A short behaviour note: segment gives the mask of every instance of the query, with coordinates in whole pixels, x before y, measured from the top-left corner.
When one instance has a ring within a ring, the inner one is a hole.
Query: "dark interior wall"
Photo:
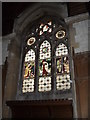
[[[7,105],[9,105],[12,110],[12,118],[27,118],[25,119],[29,118],[28,119],[32,118],[35,119],[33,118],[37,119],[39,118],[41,120],[41,119],[46,120],[49,118],[54,118],[58,119],[56,118],[61,119],[59,118],[63,119],[61,118],[67,119],[71,119],[73,118],[72,101],[73,100],[47,100],[49,101],[45,100],[47,101],[7,101]]]
[[[26,9],[31,6],[35,4],[36,3],[30,2],[3,2],[2,5],[2,34],[3,36],[8,34],[12,32],[13,28],[13,26],[15,18],[19,17],[17,16],[19,15]],[[80,2],[69,2],[67,3],[68,11],[68,16],[72,16],[87,12],[88,11],[90,10],[89,7],[90,9],[90,3]]]
[[[88,11],[89,11],[89,7],[90,7],[89,3],[81,2],[68,2],[68,15],[69,17],[72,16],[84,13]]]
[[[89,60],[90,62],[90,53],[88,52],[84,52],[86,53],[76,54],[74,59],[75,67],[75,75],[76,87],[77,101],[78,115],[80,118],[88,118],[88,105],[89,107],[88,98],[89,94],[88,93],[88,80],[90,76],[89,73],[88,69],[90,66],[88,63]]]
[[[33,5],[34,4],[36,3],[30,2],[3,2],[2,5],[2,34],[3,36],[8,34],[12,33],[14,21],[15,19],[16,18],[27,8]]]

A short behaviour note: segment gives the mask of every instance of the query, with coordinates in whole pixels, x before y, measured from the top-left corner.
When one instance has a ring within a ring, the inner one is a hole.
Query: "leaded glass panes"
[[[44,59],[51,58],[51,48],[50,43],[46,40],[41,44],[40,49],[40,59]]]
[[[57,86],[57,90],[65,90],[70,89],[70,82],[71,84],[70,75],[68,74],[64,74],[62,75],[57,75],[56,80]]]
[[[50,91],[51,89],[51,48],[50,43],[46,40],[41,44],[40,49],[40,53],[39,68],[39,92]]]
[[[68,49],[66,45],[62,43],[60,43],[56,49],[56,86],[57,90],[65,90],[70,89],[70,85],[71,81],[70,79],[70,75],[69,72],[70,74],[69,67],[69,62]]]
[[[50,33],[52,32],[52,21],[50,21],[44,24],[45,23],[42,23],[40,24],[39,28],[36,29],[36,32],[38,32],[40,36],[44,34],[43,33],[47,32]]]
[[[68,37],[66,25],[63,25],[63,22],[59,22],[59,18],[58,20],[47,16],[46,18],[40,19],[40,21],[32,27],[33,23],[30,28],[30,29],[27,34],[25,44],[23,45],[26,53],[23,66],[23,71],[22,92],[25,93],[31,93],[29,97],[32,99],[48,99],[48,98],[52,99],[54,94],[54,98],[57,99],[64,95],[70,93],[71,91],[72,84],[70,72],[70,60],[69,51],[70,47],[68,45]],[[45,95],[51,95],[46,98],[47,96]],[[62,97],[64,98],[66,96]],[[28,49],[28,52],[26,52],[27,51]],[[36,57],[36,61],[35,59]]]
[[[32,49],[28,51],[25,56],[24,66],[24,70],[23,83],[23,90],[22,88],[23,93],[29,92],[33,92],[34,90],[34,85],[35,71],[35,53]]]
[[[51,89],[51,77],[40,77],[39,80],[39,92],[50,91]]]

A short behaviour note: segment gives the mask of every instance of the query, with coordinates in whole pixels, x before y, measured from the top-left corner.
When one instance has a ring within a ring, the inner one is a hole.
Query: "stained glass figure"
[[[60,43],[56,49],[56,84],[57,90],[63,90],[70,89],[71,81],[70,80],[70,76],[69,71],[70,73],[69,68],[69,62],[68,49],[66,45],[62,43]]]
[[[27,45],[31,45],[34,44],[35,40],[36,41],[35,37],[32,37],[28,39],[27,44]]]
[[[57,73],[69,73],[69,63],[68,56],[64,56],[62,57],[56,58],[57,71]]]
[[[68,56],[64,56],[63,59],[63,69],[64,73],[69,73],[69,60]]]
[[[51,74],[51,59],[43,59],[45,60],[40,60],[39,65],[39,76],[46,76]]]
[[[23,83],[23,90],[22,88],[23,93],[29,92],[33,92],[34,90],[34,85],[35,71],[35,53],[32,49],[28,51],[25,57],[24,66],[24,70]]]
[[[36,60],[35,59],[35,53],[32,49],[28,51],[25,57],[25,62],[32,61]]]
[[[56,33],[56,38],[61,39],[65,37],[66,33],[64,30],[61,30]]]
[[[62,58],[60,57],[61,58],[57,58],[56,61],[57,69],[57,73],[62,73],[62,63],[61,65],[62,61],[61,62]]]
[[[40,53],[39,68],[39,92],[44,91],[42,92],[49,91],[51,90],[51,47],[50,43],[46,40],[41,44],[40,49]]]
[[[31,78],[35,77],[34,76],[34,63],[35,65],[34,61],[30,61],[32,62],[26,62],[24,65],[25,70],[24,74],[25,72],[24,77],[25,79],[30,77]]]

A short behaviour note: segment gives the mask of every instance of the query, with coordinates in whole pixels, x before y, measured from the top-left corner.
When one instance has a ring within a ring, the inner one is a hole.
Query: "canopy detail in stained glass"
[[[68,50],[66,45],[62,43],[61,44],[60,43],[56,49],[56,56],[67,55],[68,54]]]
[[[44,59],[52,57],[51,56],[51,48],[50,43],[46,40],[41,44],[40,49],[40,59]]]
[[[28,51],[25,57],[25,62],[31,61],[35,60],[35,53],[32,49]]]

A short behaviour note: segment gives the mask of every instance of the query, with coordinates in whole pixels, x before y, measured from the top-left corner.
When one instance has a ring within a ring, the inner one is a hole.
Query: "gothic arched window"
[[[22,92],[24,95],[28,93],[29,94],[33,95],[38,94],[38,97],[45,95],[47,95],[47,94],[52,96],[52,94],[56,96],[59,94],[59,99],[62,94],[69,93],[71,92],[72,84],[70,72],[70,49],[68,37],[68,33],[66,25],[64,21],[61,21],[61,20],[54,17],[50,17],[46,16],[48,17],[44,17],[39,20],[29,28],[29,32],[27,33],[24,49],[26,51],[24,55],[24,59],[22,79]],[[49,97],[52,98],[54,97]]]

